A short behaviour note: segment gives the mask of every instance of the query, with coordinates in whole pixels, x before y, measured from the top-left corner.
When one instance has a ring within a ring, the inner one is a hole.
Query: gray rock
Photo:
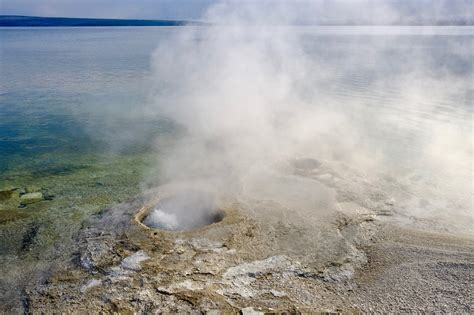
[[[280,297],[284,297],[288,295],[284,292],[272,289],[271,291],[270,289],[270,293],[274,296],[279,298]]]
[[[100,269],[99,270],[118,262],[119,258],[113,249],[113,245],[106,240],[96,239],[95,240],[87,241],[80,251],[80,265],[88,270]]]
[[[27,193],[21,196],[20,199],[21,204],[26,205],[36,203],[44,200],[44,197],[42,192],[30,192],[32,193]]]
[[[271,271],[276,270],[280,272],[285,271],[293,271],[298,267],[298,263],[294,264],[289,258],[283,255],[278,256],[273,256],[263,260],[246,263],[241,264],[230,268],[224,273],[223,277],[227,279],[248,275],[254,275],[263,274]]]
[[[247,307],[242,309],[241,310],[241,314],[244,315],[262,315],[265,313],[263,312],[258,311],[251,307]]]
[[[14,196],[19,194],[16,191],[19,189],[11,186],[6,186],[1,188],[0,189],[0,202],[5,201],[7,201],[14,197]]]
[[[128,257],[127,257],[121,262],[121,266],[122,268],[130,270],[137,271],[141,270],[141,265],[139,264],[143,261],[150,259],[150,258],[145,252],[141,250]]]

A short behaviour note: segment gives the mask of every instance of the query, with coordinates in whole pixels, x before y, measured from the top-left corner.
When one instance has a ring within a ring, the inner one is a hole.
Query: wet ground
[[[18,311],[48,312],[53,309],[63,312],[231,312],[293,312],[310,313],[317,311],[448,311],[469,312],[469,277],[473,270],[473,237],[425,231],[419,228],[428,222],[399,225],[398,203],[391,195],[387,195],[388,185],[361,184],[356,173],[347,168],[344,175],[333,172],[331,163],[312,159],[299,159],[280,164],[277,170],[251,175],[240,194],[220,194],[215,200],[216,205],[225,215],[222,221],[190,231],[169,231],[151,228],[143,224],[144,218],[159,201],[177,195],[190,185],[208,193],[210,188],[202,183],[163,185],[94,215],[75,236],[75,243],[61,265],[51,270],[41,283],[23,288],[19,301],[8,306]],[[354,185],[368,192],[363,195],[350,194]],[[273,183],[263,187],[259,181]]]
[[[92,214],[96,213],[108,206],[120,203],[139,193],[142,176],[142,170],[150,159],[147,155],[107,155],[90,155],[65,158],[61,163],[55,163],[43,169],[33,168],[27,165],[21,165],[1,174],[1,181],[4,186],[5,198],[0,201],[1,208],[0,215],[0,262],[2,272],[0,278],[0,295],[3,301],[17,300],[25,285],[32,285],[46,279],[54,265],[60,266],[73,250],[73,237],[81,227],[82,222]],[[39,193],[41,197],[32,203],[22,204],[25,196]],[[33,189],[34,193],[25,193]]]

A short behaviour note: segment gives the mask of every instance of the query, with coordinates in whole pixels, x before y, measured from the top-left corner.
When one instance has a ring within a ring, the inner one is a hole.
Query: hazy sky
[[[214,0],[0,0],[1,14],[33,15],[44,16],[92,17],[109,18],[135,18],[158,19],[195,19],[200,17],[202,13]]]
[[[199,19],[209,6],[218,0],[0,0],[0,14],[51,16],[86,17],[121,18],[168,19]],[[307,6],[312,8],[310,15],[317,19],[321,17],[331,19],[337,19],[356,18],[360,15],[364,16],[373,7],[382,5],[391,7],[402,16],[415,17],[419,16],[440,18],[457,16],[464,17],[472,16],[474,0],[241,0],[233,2],[239,3],[243,2],[269,6],[269,10],[274,3],[287,3],[292,7],[303,8]]]

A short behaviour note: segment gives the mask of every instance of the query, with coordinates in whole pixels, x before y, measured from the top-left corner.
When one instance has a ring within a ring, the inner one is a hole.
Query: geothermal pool
[[[191,230],[206,226],[215,223],[220,222],[224,216],[224,212],[218,209],[213,197],[208,193],[197,191],[184,191],[158,201],[157,205],[148,210],[148,212],[142,222],[145,225],[152,228],[176,231]]]

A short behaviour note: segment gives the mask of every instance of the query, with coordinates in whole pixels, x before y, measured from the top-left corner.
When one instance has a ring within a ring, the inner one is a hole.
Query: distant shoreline
[[[23,16],[7,15],[0,15],[0,27],[98,27],[111,26],[115,27],[126,26],[182,26],[191,25],[195,26],[208,25],[207,23],[193,21],[177,20],[152,20],[130,19],[111,19],[89,18],[50,17]]]
[[[213,23],[198,21],[176,20],[155,20],[133,19],[113,19],[91,18],[54,17],[22,16],[18,15],[0,15],[0,27],[119,27],[150,26],[211,26]],[[372,24],[360,21],[347,21],[343,22],[333,21],[320,21],[318,24],[304,23],[295,24],[294,26],[474,26],[473,21],[464,19],[454,19],[440,20],[426,19],[415,21],[401,21],[396,23],[380,24]]]

